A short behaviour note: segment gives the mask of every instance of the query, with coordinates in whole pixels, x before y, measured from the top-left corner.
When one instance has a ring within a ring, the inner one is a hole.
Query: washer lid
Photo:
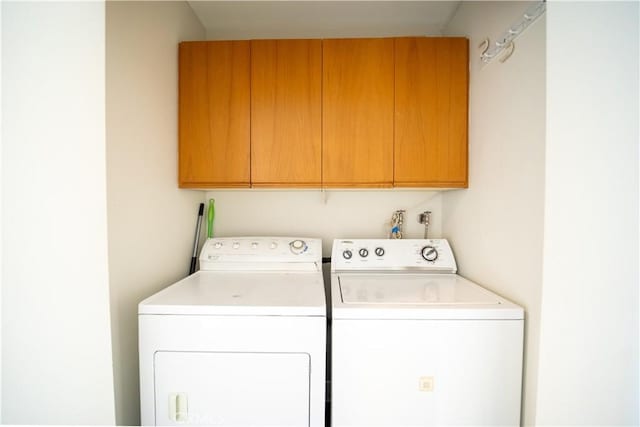
[[[370,276],[362,275],[339,276],[342,301],[347,304],[404,304],[419,305],[450,304],[463,305],[470,304],[497,305],[501,303],[499,297],[478,286],[470,286],[461,277],[451,274],[439,275],[431,274],[403,276],[397,275],[392,277],[377,275]]]
[[[521,308],[499,296],[455,274],[358,274],[351,273],[337,275],[339,287],[339,301],[334,301],[333,318],[428,319],[522,319],[524,314]]]
[[[138,314],[217,315],[276,316],[326,316],[325,298],[322,273],[318,272],[210,272],[200,271],[166,288],[141,302],[138,308]]]

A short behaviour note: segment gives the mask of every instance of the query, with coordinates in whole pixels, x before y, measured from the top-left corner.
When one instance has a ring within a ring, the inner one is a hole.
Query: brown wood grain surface
[[[468,39],[462,38],[409,37],[395,39],[395,132],[394,155],[394,186],[464,187],[468,186],[468,136]]]
[[[179,186],[184,187],[248,187],[250,181],[250,45],[248,41],[217,41],[213,42],[184,42],[180,44],[179,55]]]
[[[393,178],[394,54],[394,39],[331,39],[323,41],[323,87],[322,94],[323,124],[323,185],[329,187],[336,186],[391,187]]]
[[[251,44],[251,180],[253,186],[321,186],[322,108],[321,100],[322,76],[322,40],[253,40]]]

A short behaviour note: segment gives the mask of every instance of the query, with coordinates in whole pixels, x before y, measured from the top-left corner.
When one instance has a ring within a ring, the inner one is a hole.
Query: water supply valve
[[[425,226],[424,233],[424,239],[428,239],[428,230],[430,221],[431,211],[424,211],[418,215],[418,221],[419,223],[424,225]]]
[[[403,233],[402,226],[403,228],[405,210],[396,210],[393,214],[391,220],[391,226],[390,239],[403,239]]]

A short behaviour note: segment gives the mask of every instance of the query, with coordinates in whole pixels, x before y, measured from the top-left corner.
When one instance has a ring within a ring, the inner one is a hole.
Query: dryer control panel
[[[289,237],[223,237],[206,239],[199,258],[201,270],[257,271],[270,270],[305,270],[320,271],[322,261],[321,240],[313,238]]]
[[[446,239],[336,239],[333,244],[332,257],[332,271],[382,271],[386,270],[393,271],[401,270],[414,271],[429,271],[441,273],[456,273],[457,267],[450,245]]]

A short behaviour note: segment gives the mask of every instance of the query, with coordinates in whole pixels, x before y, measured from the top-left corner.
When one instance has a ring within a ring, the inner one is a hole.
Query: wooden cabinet
[[[415,187],[468,187],[467,173],[468,75],[468,40],[464,38],[437,38],[417,37],[413,38],[399,38],[395,40],[395,115],[394,160],[394,186]]]
[[[179,45],[179,182],[180,187],[248,187],[250,182],[250,46],[249,41],[184,42]]]
[[[464,38],[408,37],[406,38],[182,42],[179,53],[179,185],[186,188],[256,187],[468,187],[467,117],[468,113],[468,40]]]
[[[393,179],[394,95],[394,39],[339,39],[323,40],[322,110],[323,148],[323,185],[329,187],[391,187]]]
[[[321,126],[322,50],[321,40],[253,40],[251,44],[251,183],[255,186],[320,186],[322,181],[321,170],[321,162],[322,130]]]

